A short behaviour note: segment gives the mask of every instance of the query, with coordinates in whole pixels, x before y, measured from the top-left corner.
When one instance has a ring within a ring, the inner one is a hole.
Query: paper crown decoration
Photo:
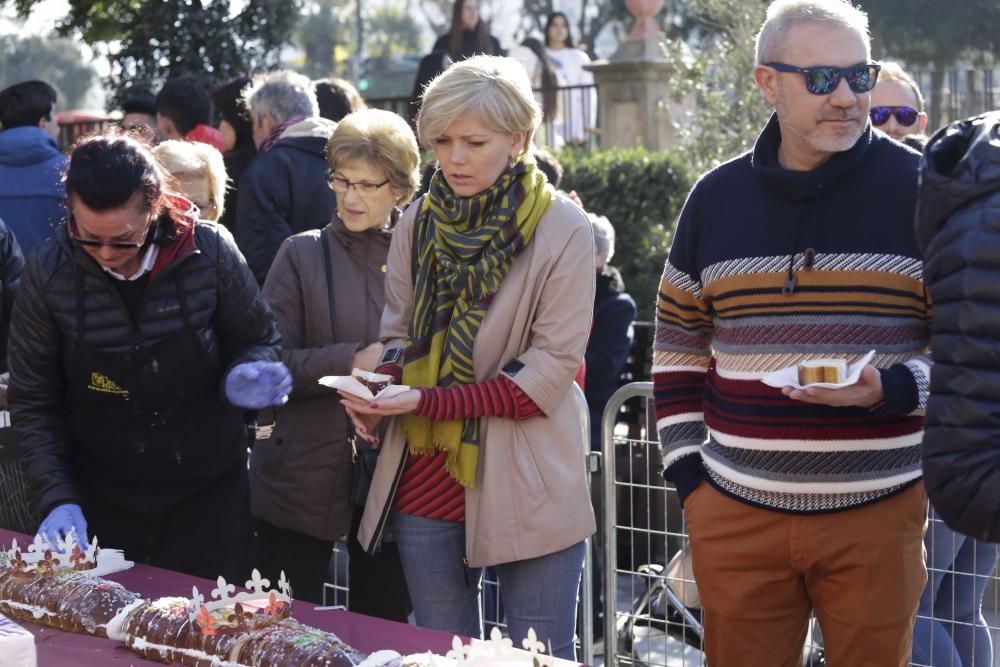
[[[197,588],[193,586],[191,601],[188,607],[188,616],[202,634],[209,635],[236,633],[259,628],[281,620],[290,616],[292,604],[291,588],[282,570],[276,590],[269,589],[270,579],[262,578],[258,570],[254,569],[250,580],[245,582],[246,591],[239,592],[221,576],[217,580],[217,587],[211,591],[211,600],[207,601]]]
[[[515,649],[512,640],[504,637],[497,627],[492,628],[489,640],[465,646],[458,636],[453,637],[452,650],[446,653],[446,657],[452,659],[457,667],[494,667],[500,664],[524,664],[526,659],[523,652]],[[529,628],[527,635],[522,641],[523,650],[528,652],[531,666],[536,667],[548,667],[552,665],[552,657],[545,654],[546,646],[538,638],[533,628]]]
[[[14,538],[10,549],[0,553],[0,565],[13,577],[32,577],[41,576],[52,577],[66,573],[94,569],[97,565],[99,550],[96,535],[89,545],[77,543],[75,530],[71,530],[64,539],[53,545],[39,534],[22,550]]]

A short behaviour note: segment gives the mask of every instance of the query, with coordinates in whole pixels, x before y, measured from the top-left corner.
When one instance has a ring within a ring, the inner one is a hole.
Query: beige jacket
[[[487,312],[474,345],[474,371],[477,382],[495,377],[515,358],[524,367],[504,371],[539,407],[544,415],[522,421],[483,417],[476,483],[465,495],[466,551],[469,566],[477,567],[521,560],[553,553],[582,541],[596,530],[583,458],[589,446],[581,422],[581,407],[570,390],[583,358],[592,319],[595,277],[593,239],[590,223],[582,211],[562,195],[558,195],[529,243],[515,260]],[[379,333],[387,348],[402,346],[412,309],[411,257],[412,229],[420,201],[411,205],[399,222],[389,251],[386,302]],[[398,419],[390,419],[359,532],[359,542],[370,551],[377,547],[407,452]]]

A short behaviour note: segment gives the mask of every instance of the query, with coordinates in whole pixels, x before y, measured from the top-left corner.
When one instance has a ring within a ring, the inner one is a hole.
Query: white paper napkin
[[[325,376],[319,379],[319,384],[334,389],[342,390],[366,400],[373,400],[377,398],[383,398],[387,399],[400,394],[410,389],[410,387],[405,385],[396,385],[392,384],[385,387],[377,394],[373,395],[369,388],[355,379],[353,376]]]
[[[869,363],[875,355],[875,350],[871,350],[854,363],[848,366],[847,374],[843,383],[813,383],[805,386],[819,388],[840,388],[852,385],[859,381],[861,372]],[[766,384],[775,388],[792,387],[800,390],[805,387],[798,383],[798,369],[796,365],[777,370],[765,376],[761,381]]]

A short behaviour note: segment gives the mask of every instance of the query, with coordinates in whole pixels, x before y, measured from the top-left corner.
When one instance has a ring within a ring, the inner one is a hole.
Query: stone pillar
[[[639,145],[655,151],[667,148],[676,142],[676,134],[670,118],[671,103],[667,81],[672,66],[663,55],[660,44],[664,37],[654,18],[663,6],[663,0],[627,0],[626,6],[636,19],[628,38],[609,59],[596,61],[587,67],[594,73],[598,91],[601,137],[601,148]]]

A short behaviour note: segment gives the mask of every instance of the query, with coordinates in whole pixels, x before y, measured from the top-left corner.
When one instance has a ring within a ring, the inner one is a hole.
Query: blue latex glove
[[[292,374],[282,362],[253,361],[237,365],[228,374],[225,381],[225,395],[232,404],[238,407],[255,410],[285,404],[292,389]]]
[[[75,527],[76,535],[75,539],[84,550],[88,544],[87,523],[79,505],[69,503],[58,506],[49,513],[39,527],[38,532],[54,549]]]

